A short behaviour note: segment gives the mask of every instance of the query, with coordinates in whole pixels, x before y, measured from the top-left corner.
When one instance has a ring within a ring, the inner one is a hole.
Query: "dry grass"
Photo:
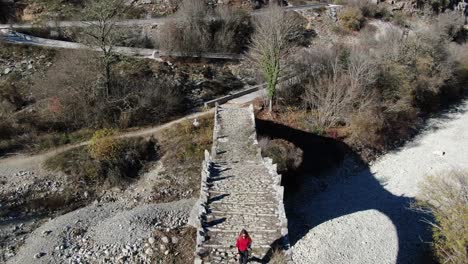
[[[282,250],[276,250],[274,251],[273,252],[269,262],[271,264],[286,264],[287,262],[287,258]]]
[[[421,184],[418,208],[433,215],[435,220],[434,222],[430,221],[432,226],[434,242],[433,247],[436,255],[441,263],[464,264],[468,258],[468,252],[467,248],[468,242],[468,171],[452,171],[428,177],[426,182]]]
[[[106,137],[104,142],[99,142],[104,144],[98,155],[85,146],[76,148],[53,156],[47,159],[44,164],[46,169],[62,172],[69,176],[72,182],[79,186],[83,186],[89,190],[96,191],[110,187],[117,186],[125,186],[139,176],[139,172],[149,163],[153,161],[157,156],[157,146],[154,141],[140,138],[117,139]],[[111,158],[105,157],[109,150]],[[118,148],[114,148],[113,145],[118,145]],[[109,148],[108,144],[112,145]]]
[[[288,126],[300,129],[306,131],[310,131],[313,129],[307,121],[309,115],[308,111],[305,110],[299,107],[279,105],[277,105],[274,112],[270,114],[266,108],[256,112],[256,118],[264,120],[269,120]],[[257,102],[258,106],[263,104],[261,102]]]
[[[204,157],[204,150],[210,150],[212,145],[213,115],[208,113],[207,115],[197,119],[201,123],[197,128],[192,124],[193,120],[189,120],[175,125],[164,131],[161,135],[157,136],[161,149],[161,161],[164,168],[164,181],[155,187],[155,191],[162,188],[169,190],[165,193],[155,193],[156,200],[169,201],[179,199],[182,197],[192,197],[198,195],[200,180],[201,164]]]

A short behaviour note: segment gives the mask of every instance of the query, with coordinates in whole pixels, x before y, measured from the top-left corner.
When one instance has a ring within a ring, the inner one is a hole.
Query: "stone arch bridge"
[[[196,253],[195,263],[235,263],[236,250],[235,241],[240,231],[244,228],[249,231],[253,241],[252,246],[252,257],[263,263],[276,247],[286,250],[286,256],[290,259],[287,221],[283,201],[284,188],[280,185],[282,177],[277,173],[276,166],[270,158],[262,158],[256,137],[254,113],[252,104],[249,108],[229,105],[215,107],[215,122],[213,136],[213,143],[211,153],[205,150],[205,159],[203,163],[200,197],[195,209],[194,224],[197,228]]]

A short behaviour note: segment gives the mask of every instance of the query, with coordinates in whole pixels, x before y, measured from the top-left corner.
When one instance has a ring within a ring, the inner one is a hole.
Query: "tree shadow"
[[[385,183],[375,177],[368,167],[351,148],[342,142],[329,138],[319,136],[269,121],[261,120],[256,120],[258,134],[275,139],[283,139],[293,144],[303,151],[302,163],[295,171],[284,173],[282,183],[285,188],[285,208],[287,213],[290,243],[293,246],[313,229],[328,221],[356,213],[363,213],[373,209],[387,217],[393,225],[397,237],[396,246],[398,253],[395,259],[395,263],[430,263],[430,258],[427,257],[428,244],[423,242],[432,240],[428,225],[421,220],[426,216],[409,209],[414,198],[395,195],[385,189]],[[352,163],[344,162],[352,159]],[[361,256],[355,256],[358,260]],[[316,249],[320,253],[320,248]]]

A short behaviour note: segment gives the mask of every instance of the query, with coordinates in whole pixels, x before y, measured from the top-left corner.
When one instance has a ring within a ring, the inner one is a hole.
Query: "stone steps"
[[[228,214],[244,213],[244,208],[248,208],[253,212],[260,215],[272,215],[276,217],[278,215],[277,210],[277,206],[271,205],[270,206],[253,204],[234,204],[230,203],[232,204],[212,204],[210,207],[211,212],[216,213],[222,212],[226,212]],[[248,213],[243,214],[248,216]]]
[[[248,230],[252,239],[253,255],[261,259],[282,236],[284,229],[284,222],[280,221],[285,209],[280,210],[278,197],[283,197],[277,194],[277,176],[270,174],[272,167],[268,167],[259,153],[259,148],[256,144],[255,124],[252,118],[252,110],[228,106],[218,107],[215,116],[215,126],[213,148],[210,161],[210,170],[204,186],[207,187],[204,194],[206,198],[204,219],[201,223],[201,228],[203,235],[203,243],[199,245],[205,252],[202,256],[204,263],[234,263],[237,252],[235,245],[236,238],[242,229]]]
[[[225,228],[232,229],[236,229],[236,226],[239,231],[244,228],[248,230],[248,229],[252,229],[256,228],[261,229],[269,229],[275,226],[281,226],[273,220],[278,217],[266,216],[254,216],[232,215],[222,214],[217,216],[210,212],[207,216],[207,221],[204,226],[207,227]]]

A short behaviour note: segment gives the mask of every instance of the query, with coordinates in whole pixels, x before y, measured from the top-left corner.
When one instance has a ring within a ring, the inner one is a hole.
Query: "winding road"
[[[46,27],[55,28],[78,27],[86,27],[92,25],[96,21],[48,21],[43,23],[26,23],[4,24],[0,24],[0,29],[22,29],[37,28]],[[117,21],[115,24],[118,26],[125,26],[129,27],[136,26],[156,26],[164,24],[171,17],[159,17],[161,18],[139,19],[130,19]],[[339,5],[332,5],[320,3],[316,3],[318,4],[313,4],[297,6],[291,6],[285,7],[286,10],[293,11],[298,11],[303,10],[335,7]],[[260,10],[255,10],[250,14],[255,15],[264,13],[266,11]]]
[[[49,21],[44,23],[8,24],[0,24],[0,41],[8,42],[13,44],[30,45],[54,48],[75,49],[87,49],[101,51],[99,47],[90,47],[79,43],[48,39],[33,36],[13,31],[16,29],[47,28],[80,27],[87,27],[96,23],[96,21]],[[198,53],[190,54],[178,52],[164,52],[160,50],[154,49],[127,47],[120,47],[114,47],[114,51],[119,54],[129,56],[141,58],[153,59],[161,61],[168,57],[186,57],[231,60],[237,60],[242,58],[242,54],[222,53]],[[164,17],[162,18],[141,19],[121,20],[114,23],[118,26],[124,26],[128,27],[137,26],[157,26],[165,23],[171,17]],[[322,8],[332,8],[339,7],[338,5],[320,4],[309,4],[310,5],[284,7],[286,10],[295,11]],[[264,10],[257,10],[252,12],[252,15],[258,15],[264,13]]]

